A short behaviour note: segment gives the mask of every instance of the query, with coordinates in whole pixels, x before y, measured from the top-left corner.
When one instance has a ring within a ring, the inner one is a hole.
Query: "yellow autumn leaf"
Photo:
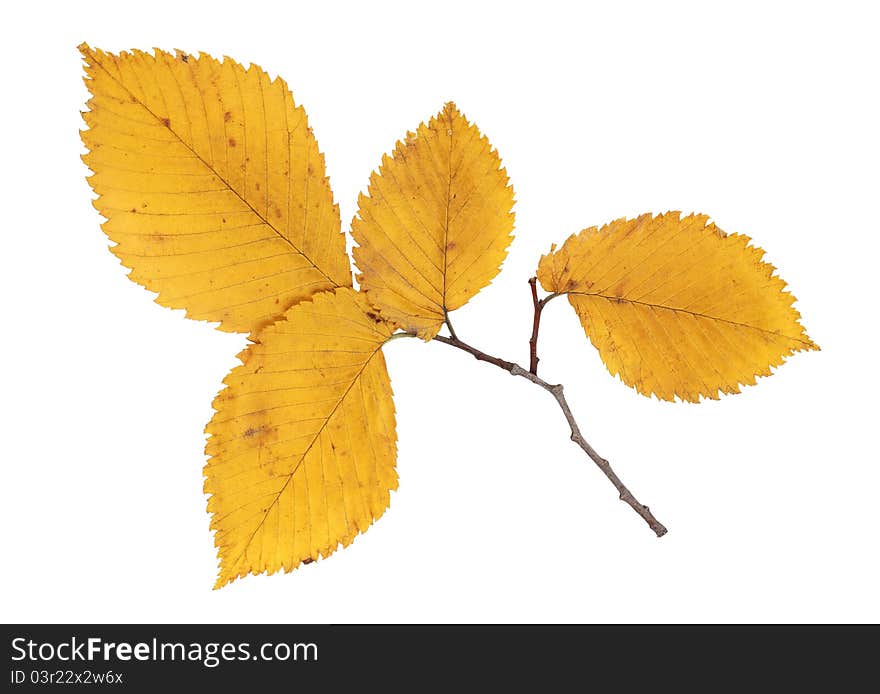
[[[283,319],[263,329],[240,357],[243,364],[231,371],[214,403],[215,414],[205,430],[211,435],[206,447],[205,488],[221,564],[216,588],[249,573],[289,571],[347,545],[386,511],[390,490],[397,488],[395,415],[390,383],[381,349],[394,329],[373,312],[363,295],[347,288],[320,294],[291,308]]]
[[[453,103],[447,103],[440,113],[396,145],[393,155],[384,155],[380,169],[371,176],[368,194],[359,197],[359,207],[351,232],[358,246],[353,250],[360,285],[384,316],[426,340],[437,334],[447,313],[462,306],[497,275],[512,239],[514,194],[498,155],[474,124],[470,124]]]
[[[792,306],[795,300],[773,266],[762,261],[764,251],[751,245],[747,236],[722,232],[703,215],[681,216],[676,212],[653,216],[649,213],[630,220],[619,219],[599,229],[592,227],[570,237],[559,250],[541,257],[537,275],[545,291],[567,295],[590,339],[610,372],[644,395],[657,395],[660,399],[698,402],[701,396],[718,399],[718,392],[736,393],[741,385],[754,385],[757,376],[765,376],[796,351],[818,349],[799,323],[800,315]]]
[[[83,159],[94,173],[89,180],[98,197],[94,205],[108,221],[102,227],[116,245],[111,249],[131,271],[130,278],[158,294],[157,303],[186,310],[188,317],[219,322],[225,331],[251,332],[276,319],[290,306],[318,291],[351,285],[351,273],[338,213],[325,173],[324,161],[302,108],[295,105],[288,88],[280,78],[272,80],[256,65],[245,69],[227,57],[222,63],[207,55],[132,52],[115,55],[81,45],[91,95],[82,139],[90,151]]]

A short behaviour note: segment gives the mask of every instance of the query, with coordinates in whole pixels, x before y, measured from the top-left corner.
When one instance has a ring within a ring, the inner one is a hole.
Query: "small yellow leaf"
[[[296,106],[286,85],[280,78],[272,80],[256,65],[246,69],[228,58],[221,62],[206,55],[131,52],[115,55],[81,45],[91,98],[83,116],[89,128],[81,135],[90,152],[83,158],[94,174],[89,180],[98,197],[94,205],[108,220],[102,228],[116,245],[111,249],[131,271],[130,278],[158,294],[157,301],[164,306],[186,309],[188,317],[219,322],[225,331],[251,332],[277,318],[290,306],[318,291],[351,285],[350,267],[339,217],[325,173],[324,161],[302,108]]]
[[[750,245],[749,237],[722,232],[703,215],[691,215],[682,219],[677,211],[655,216],[647,214],[631,220],[619,219],[599,229],[592,227],[570,237],[560,249],[541,258],[537,275],[545,291],[567,295],[587,334],[610,372],[644,395],[656,394],[660,399],[698,402],[701,396],[718,399],[718,392],[737,393],[741,384],[754,385],[757,376],[765,376],[795,351],[818,349],[799,323],[800,315],[792,306],[795,300],[771,265],[761,261],[765,251]]]
[[[461,307],[496,276],[507,253],[514,222],[513,192],[495,149],[451,102],[435,117],[397,144],[392,156],[384,156],[379,170],[371,175],[368,195],[360,195],[358,212],[352,224],[352,234],[358,246],[353,250],[360,285],[384,316],[426,340],[434,338],[445,320],[445,312]]]
[[[205,485],[221,566],[216,588],[249,573],[287,571],[333,552],[340,542],[344,547],[386,511],[390,490],[397,489],[395,416],[390,383],[381,349],[394,329],[373,312],[363,295],[347,288],[318,294],[290,309],[284,319],[264,328],[240,357],[243,364],[231,371],[214,403],[216,412],[206,430],[211,436],[205,449],[210,458],[205,468]]]

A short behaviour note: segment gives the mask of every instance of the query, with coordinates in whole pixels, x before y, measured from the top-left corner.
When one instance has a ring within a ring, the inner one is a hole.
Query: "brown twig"
[[[533,303],[533,324],[531,337],[529,342],[530,348],[530,365],[529,370],[532,374],[537,375],[537,368],[539,360],[537,353],[537,345],[540,323],[541,314],[544,304],[538,298],[536,285],[537,281],[537,277],[532,277],[528,282],[530,286]]]
[[[530,286],[533,305],[533,320],[532,333],[529,341],[530,349],[530,373],[537,375],[537,367],[540,360],[537,354],[537,346],[542,312],[547,303],[560,295],[555,293],[551,294],[539,300],[537,292],[537,277],[532,277],[528,282]]]
[[[571,440],[580,446],[618,490],[620,499],[626,503],[641,516],[658,537],[665,535],[667,530],[654,516],[648,507],[640,503],[618,477],[607,460],[601,457],[583,437],[564,395],[563,385],[552,385],[538,377],[534,371],[528,371],[517,364],[489,355],[454,337],[438,335],[433,339],[471,354],[478,360],[490,363],[516,376],[521,376],[551,393],[561,408],[571,430]],[[533,336],[536,342],[540,311],[533,280],[531,283],[536,304],[536,315]],[[537,360],[533,345],[532,364],[536,368]],[[547,299],[540,304],[542,309]]]

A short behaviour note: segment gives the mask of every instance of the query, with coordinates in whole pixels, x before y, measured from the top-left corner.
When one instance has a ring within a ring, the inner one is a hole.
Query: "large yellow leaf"
[[[567,295],[585,330],[610,372],[645,395],[698,402],[701,396],[718,399],[718,392],[738,392],[741,384],[754,385],[757,376],[767,375],[795,351],[818,349],[799,324],[799,313],[791,306],[796,299],[785,290],[785,282],[775,274],[775,267],[762,261],[764,251],[751,245],[749,237],[722,232],[703,215],[691,215],[682,219],[677,211],[655,216],[647,214],[631,220],[619,219],[599,229],[592,227],[570,237],[560,249],[541,258],[537,275],[545,291]]]
[[[351,234],[359,245],[353,250],[360,284],[383,315],[424,339],[431,339],[443,324],[446,313],[462,306],[497,275],[512,237],[514,196],[496,151],[472,124],[449,102],[440,113],[397,144],[392,156],[384,156],[379,170],[371,175],[368,195],[361,195]]]
[[[383,514],[389,503],[389,491],[397,488],[395,419],[392,392],[381,348],[394,329],[371,310],[363,295],[347,288],[318,294],[290,309],[284,319],[263,329],[256,337],[257,341],[240,355],[243,364],[231,371],[214,403],[216,413],[205,430],[211,435],[205,450],[211,457],[205,468],[205,492],[211,494],[208,504],[221,564],[217,587],[248,573],[287,571],[333,552],[339,543],[345,546]]]
[[[325,173],[324,161],[302,108],[296,106],[283,80],[272,80],[256,65],[246,69],[228,58],[221,62],[206,55],[131,52],[115,55],[81,45],[91,97],[83,139],[90,152],[83,158],[94,173],[89,182],[99,196],[94,206],[109,220],[102,227],[116,245],[112,250],[131,271],[130,278],[159,294],[157,301],[165,306],[186,309],[188,317],[220,322],[223,330],[251,332],[279,317],[288,307],[318,291],[351,285],[350,269],[338,213]]]

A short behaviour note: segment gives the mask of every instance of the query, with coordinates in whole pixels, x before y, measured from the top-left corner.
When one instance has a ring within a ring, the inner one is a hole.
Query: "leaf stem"
[[[435,336],[435,340],[469,353],[477,359],[494,365],[508,372],[512,375],[523,377],[552,394],[562,411],[571,430],[571,440],[583,449],[588,456],[599,468],[617,489],[620,499],[626,503],[645,521],[658,537],[665,535],[667,530],[654,516],[648,507],[640,503],[618,477],[607,460],[601,457],[584,438],[565,397],[562,385],[552,385],[537,376],[534,371],[528,371],[517,364],[487,354],[460,340],[453,333],[453,337]],[[539,323],[540,310],[547,301],[557,295],[551,295],[538,303],[534,283],[530,280],[535,298],[536,316],[535,326]],[[537,326],[532,333],[537,342]]]
[[[458,339],[449,316],[449,314],[445,307],[443,310],[445,323],[453,339]]]
[[[406,337],[413,338],[418,336],[413,333],[405,332],[395,332],[385,340],[385,343],[389,342],[396,339],[403,338],[408,338]]]

